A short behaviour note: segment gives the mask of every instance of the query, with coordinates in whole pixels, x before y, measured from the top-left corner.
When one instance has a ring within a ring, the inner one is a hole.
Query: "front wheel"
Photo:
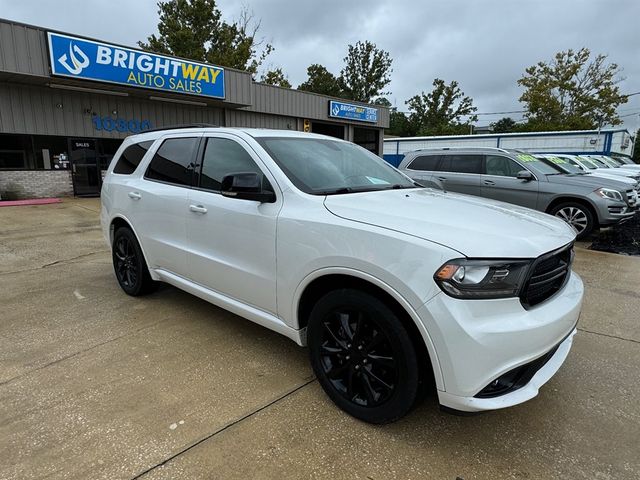
[[[577,235],[577,239],[582,239],[592,232],[595,227],[595,220],[593,214],[588,208],[581,204],[569,202],[557,205],[551,210],[551,214],[563,220],[571,226],[573,227]]]
[[[351,289],[342,289],[328,293],[317,302],[310,315],[307,336],[312,366],[321,386],[338,407],[356,418],[371,423],[380,424],[392,422],[407,414],[414,404],[418,395],[419,375],[418,360],[415,348],[407,332],[399,319],[387,305],[368,293]]]

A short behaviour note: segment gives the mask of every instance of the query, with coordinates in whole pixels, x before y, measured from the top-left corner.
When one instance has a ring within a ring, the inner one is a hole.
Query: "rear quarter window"
[[[436,170],[439,161],[441,157],[440,155],[425,155],[417,157],[405,167],[411,170],[434,171]]]
[[[154,142],[153,140],[133,144],[125,148],[117,162],[113,170],[113,173],[120,174],[129,175],[134,172],[144,156]]]

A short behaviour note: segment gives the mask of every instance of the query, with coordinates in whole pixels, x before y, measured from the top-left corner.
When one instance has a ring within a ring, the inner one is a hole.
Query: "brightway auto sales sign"
[[[216,66],[141,51],[90,40],[55,33],[47,31],[51,70],[53,75],[111,83],[171,92],[223,99],[225,95],[225,73],[223,68]]]

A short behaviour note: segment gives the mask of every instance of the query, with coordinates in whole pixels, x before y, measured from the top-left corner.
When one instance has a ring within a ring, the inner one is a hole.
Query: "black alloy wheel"
[[[133,296],[143,295],[153,290],[155,283],[151,278],[139,244],[132,231],[128,228],[122,227],[115,232],[112,250],[112,255],[114,270],[119,284],[126,293]]]
[[[416,401],[418,386],[418,365],[414,347],[406,331],[397,317],[385,304],[370,294],[356,290],[345,289],[331,292],[318,301],[311,314],[308,330],[308,340],[313,369],[325,391],[339,407],[357,418],[372,423],[385,423],[396,420],[408,412]]]
[[[397,384],[399,376],[397,363],[388,338],[382,333],[377,325],[361,311],[345,308],[332,310],[322,322],[324,330],[321,347],[321,361],[324,372],[333,386],[343,397],[352,402],[365,407],[377,406],[389,399]]]

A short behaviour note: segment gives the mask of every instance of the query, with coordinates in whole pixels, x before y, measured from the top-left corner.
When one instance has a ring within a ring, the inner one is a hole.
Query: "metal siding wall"
[[[0,22],[0,71],[5,71],[15,73],[21,73],[40,76],[47,76],[49,72],[46,43],[43,30],[23,25],[3,22]]]
[[[273,129],[292,130],[296,130],[296,118],[283,116],[270,115],[244,111],[240,110],[228,110],[227,114],[228,116],[228,127],[238,127],[261,128]]]
[[[126,120],[136,119],[140,120],[149,119],[153,127],[158,127],[186,123],[209,123],[218,125],[223,124],[222,109],[184,105],[147,100],[135,97],[125,97],[57,90],[45,87],[7,84],[0,84],[0,133],[74,136],[108,138],[123,138],[130,134],[115,131],[95,130],[91,114],[85,114],[84,110],[89,108],[101,117],[122,118]],[[56,108],[57,103],[62,103],[63,109]],[[112,110],[117,110],[117,117],[111,114]]]
[[[363,122],[347,122],[328,117],[328,105],[331,98],[324,96],[301,91],[254,83],[254,104],[246,109],[251,111],[319,120],[326,120],[341,123],[346,123],[374,128],[386,128],[389,124],[389,112],[387,108],[378,107],[379,118],[377,124],[370,124]]]

